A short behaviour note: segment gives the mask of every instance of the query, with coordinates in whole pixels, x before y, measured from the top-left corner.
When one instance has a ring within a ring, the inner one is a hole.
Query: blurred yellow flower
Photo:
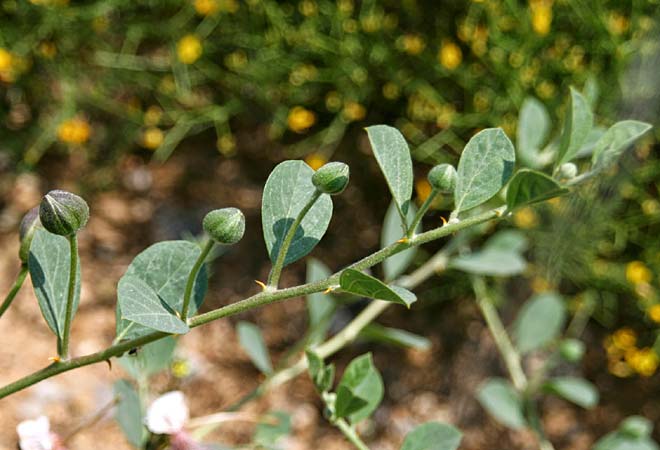
[[[382,90],[383,95],[386,99],[390,100],[394,100],[398,98],[400,94],[400,90],[399,88],[395,83],[391,82],[387,82],[387,83],[383,85]]]
[[[625,16],[618,12],[610,12],[607,18],[607,27],[611,34],[616,35],[620,35],[624,33],[628,30],[629,26],[629,19]]]
[[[149,127],[142,133],[142,144],[146,149],[154,150],[158,148],[162,143],[164,139],[164,134],[160,128],[154,127]]]
[[[236,141],[234,137],[231,133],[226,133],[219,137],[216,142],[216,147],[221,154],[226,157],[232,157],[236,152]]]
[[[327,163],[327,159],[324,155],[320,153],[315,152],[307,155],[304,160],[313,170],[317,170],[325,164]]]
[[[651,280],[653,275],[651,271],[643,262],[639,261],[632,261],[627,264],[625,270],[625,274],[626,278],[630,283],[634,284],[649,283]]]
[[[454,70],[461,64],[462,60],[462,52],[460,48],[454,42],[450,41],[444,41],[441,46],[438,57],[440,62],[442,66],[449,70]]]
[[[655,215],[659,213],[660,213],[660,202],[654,199],[647,199],[642,202],[641,207],[645,215],[650,215],[648,216]]]
[[[659,360],[657,353],[651,348],[646,347],[632,352],[630,358],[626,354],[626,360],[628,363],[636,372],[645,377],[652,376],[658,368]]]
[[[424,49],[426,44],[422,36],[415,34],[407,34],[401,37],[401,46],[403,50],[407,53],[411,55],[417,55],[421,53]]]
[[[540,83],[536,86],[536,91],[541,98],[545,99],[549,99],[555,95],[556,89],[554,84],[546,80],[545,80]]]
[[[13,57],[12,53],[7,50],[3,48],[0,48],[0,72],[9,71],[12,67]]]
[[[315,113],[303,107],[299,106],[294,106],[289,112],[287,120],[288,128],[297,133],[302,133],[314,125],[316,121],[316,117]]]
[[[340,95],[337,91],[331,91],[326,94],[325,101],[326,108],[330,111],[335,112],[339,111],[342,105],[342,99]]]
[[[649,318],[653,321],[657,323],[660,323],[660,304],[657,304],[650,306],[647,311]]]
[[[218,0],[194,0],[194,8],[196,12],[200,15],[206,16],[211,15],[217,12],[219,8]]]
[[[308,17],[315,15],[318,11],[318,7],[315,1],[311,0],[302,0],[298,5],[298,10],[303,16]]]
[[[417,195],[417,202],[421,205],[429,196],[431,194],[432,188],[430,184],[426,178],[419,178],[415,183],[415,191]]]
[[[633,372],[629,365],[623,361],[614,360],[610,360],[608,364],[608,368],[609,372],[618,377],[623,378],[631,376]]]
[[[188,361],[179,359],[172,362],[171,369],[172,375],[177,378],[181,379],[187,377],[191,372],[191,366]]]
[[[617,348],[623,350],[627,350],[634,347],[637,341],[637,337],[635,331],[628,327],[624,327],[619,329],[612,334],[612,344]]]
[[[61,123],[57,130],[57,137],[62,142],[70,144],[80,144],[84,143],[89,139],[91,132],[91,128],[86,120],[78,118],[72,118]]]
[[[163,114],[163,110],[159,106],[155,105],[150,105],[147,109],[144,114],[144,118],[143,118],[145,125],[150,126],[154,126],[158,124]]]
[[[552,289],[552,287],[548,280],[540,276],[535,276],[532,280],[531,285],[532,291],[536,293],[546,292]]]
[[[57,53],[57,48],[53,42],[48,41],[44,41],[39,44],[38,50],[40,55],[46,59],[50,59],[54,58]]]
[[[358,121],[363,119],[366,115],[366,110],[364,106],[359,103],[353,101],[349,101],[345,103],[342,114],[345,119],[349,121]]]
[[[552,21],[552,0],[530,0],[530,8],[532,19],[532,27],[535,33],[539,35],[544,36],[548,34],[550,30]]]
[[[513,221],[515,225],[519,228],[524,229],[529,229],[533,228],[537,226],[539,221],[536,212],[530,207],[524,207],[515,212],[513,216]]]
[[[198,37],[192,34],[189,34],[180,39],[177,45],[177,54],[179,61],[185,64],[192,64],[199,59],[203,52],[202,43]]]

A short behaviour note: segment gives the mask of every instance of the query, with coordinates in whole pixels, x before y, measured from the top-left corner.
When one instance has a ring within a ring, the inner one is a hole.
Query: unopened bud
[[[203,228],[209,234],[211,238],[219,243],[230,245],[240,241],[244,234],[245,228],[245,218],[242,212],[236,208],[225,208],[214,210],[208,213],[203,220]]]
[[[312,182],[314,185],[320,192],[332,195],[340,194],[346,187],[349,181],[349,176],[350,170],[347,164],[340,162],[332,162],[324,165],[316,171],[312,177]]]
[[[456,169],[451,164],[439,164],[432,168],[429,173],[427,178],[432,188],[440,192],[444,192],[449,193],[454,191],[456,183],[457,175]]]
[[[45,229],[54,234],[65,236],[72,235],[85,226],[89,218],[89,208],[86,202],[80,197],[72,193],[61,190],[53,190],[44,196],[39,208],[39,215],[41,223]]]

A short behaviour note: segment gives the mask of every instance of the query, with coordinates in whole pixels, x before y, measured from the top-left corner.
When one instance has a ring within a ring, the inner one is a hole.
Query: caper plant
[[[427,175],[433,191],[418,210],[412,202],[413,168],[407,141],[395,128],[379,125],[366,128],[372,150],[393,198],[385,217],[381,249],[334,273],[316,258],[308,261],[308,282],[294,287],[280,287],[280,278],[285,267],[309,254],[325,233],[332,217],[333,197],[342,193],[349,182],[349,166],[333,161],[315,171],[301,160],[284,161],[275,167],[264,186],[262,205],[263,234],[272,269],[260,292],[211,311],[199,313],[207,288],[206,260],[214,245],[237,245],[245,231],[245,218],[239,209],[227,207],[209,212],[202,223],[209,240],[202,246],[182,240],[155,243],[135,257],[117,284],[116,337],[108,348],[92,354],[71,357],[69,350],[70,327],[79,301],[80,276],[75,234],[86,224],[89,213],[85,200],[65,191],[52,191],[45,196],[37,213],[30,211],[21,225],[21,271],[0,312],[9,306],[28,271],[46,322],[57,336],[58,355],[49,366],[0,388],[0,399],[65,371],[117,358],[135,380],[120,380],[114,387],[119,401],[117,417],[130,442],[139,448],[184,448],[214,427],[210,418],[192,436],[184,432],[189,414],[180,394],[170,393],[153,403],[145,419],[148,378],[166,367],[173,353],[176,337],[204,324],[276,302],[307,296],[311,328],[298,345],[293,364],[287,360],[274,367],[258,327],[245,322],[238,323],[239,341],[266,379],[249,398],[253,398],[307,371],[325,406],[325,416],[357,449],[368,449],[355,426],[373,413],[383,398],[383,381],[369,353],[355,358],[346,368],[335,386],[335,367],[325,361],[359,336],[428,348],[425,338],[375,324],[375,319],[392,304],[410,308],[418,300],[412,289],[445,268],[469,272],[477,301],[510,377],[486,380],[476,396],[483,406],[503,425],[534,430],[542,449],[553,449],[539,422],[538,397],[551,392],[587,408],[596,403],[599,394],[589,382],[578,377],[553,375],[561,360],[579,362],[584,346],[577,338],[589,312],[578,314],[564,332],[566,311],[559,293],[542,294],[529,299],[513,325],[513,339],[502,322],[496,306],[503,293],[489,278],[515,275],[525,269],[525,239],[519,232],[503,231],[490,238],[481,248],[473,249],[478,225],[509,217],[515,209],[563,195],[613,164],[623,151],[651,128],[648,124],[629,120],[618,122],[603,132],[594,132],[593,117],[585,98],[572,89],[567,117],[559,136],[543,148],[550,129],[537,102],[529,101],[522,107],[517,150],[501,128],[478,131],[467,144],[456,168],[446,163],[435,167]],[[449,424],[429,423],[416,427],[402,443],[402,450],[457,449],[462,434]],[[337,306],[335,295],[373,299],[349,324],[328,339],[328,324]],[[453,211],[442,225],[423,232],[421,222],[438,193],[453,194]],[[418,245],[449,237],[442,249],[414,271],[406,273]],[[280,436],[287,419],[279,415],[275,421],[261,424],[271,431],[255,434],[255,445],[265,445],[264,436]],[[542,351],[547,363],[539,370],[529,373],[523,365],[523,355]],[[175,402],[185,414],[164,420],[162,406]],[[637,436],[648,437],[648,427],[639,420],[632,425]],[[366,271],[382,262],[383,281]]]

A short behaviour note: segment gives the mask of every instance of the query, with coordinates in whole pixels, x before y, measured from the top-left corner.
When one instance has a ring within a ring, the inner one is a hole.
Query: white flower
[[[21,450],[54,450],[54,441],[53,436],[50,431],[50,425],[49,420],[46,416],[42,416],[34,420],[27,420],[20,423],[16,428],[19,439],[19,445]]]
[[[179,391],[173,391],[165,394],[156,399],[148,408],[145,422],[146,426],[152,433],[173,435],[181,431],[189,417],[189,412],[183,393]]]

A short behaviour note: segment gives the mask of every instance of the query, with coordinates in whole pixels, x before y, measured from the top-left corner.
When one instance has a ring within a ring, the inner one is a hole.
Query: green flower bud
[[[439,164],[432,168],[428,174],[427,178],[432,188],[440,192],[453,192],[455,188],[457,176],[456,168],[449,164]]]
[[[572,362],[577,362],[581,360],[584,354],[585,350],[585,346],[583,342],[579,340],[575,339],[565,339],[560,343],[559,350],[560,355],[567,361]]]
[[[208,213],[203,220],[203,228],[209,234],[211,238],[219,243],[231,245],[241,240],[244,234],[245,228],[245,218],[242,212],[236,208],[224,208],[214,210]]]
[[[578,173],[578,169],[576,165],[573,163],[569,162],[561,165],[559,171],[561,178],[566,179],[571,179],[575,177]]]
[[[86,202],[80,197],[72,193],[61,190],[53,190],[46,194],[42,200],[39,210],[39,214],[40,220],[45,229],[54,234],[65,236],[72,235],[85,226],[89,218],[89,208]]]
[[[639,439],[650,435],[653,429],[652,423],[647,419],[641,416],[630,416],[623,421],[620,425],[619,428],[621,432],[633,438]]]
[[[312,177],[312,182],[319,192],[334,195],[339,194],[344,191],[349,181],[349,167],[347,164],[340,162],[332,162],[324,165],[316,171]]]
[[[19,255],[20,260],[25,264],[27,262],[31,243],[36,229],[39,224],[39,206],[36,206],[27,212],[21,221],[19,229],[19,238],[20,242]]]

